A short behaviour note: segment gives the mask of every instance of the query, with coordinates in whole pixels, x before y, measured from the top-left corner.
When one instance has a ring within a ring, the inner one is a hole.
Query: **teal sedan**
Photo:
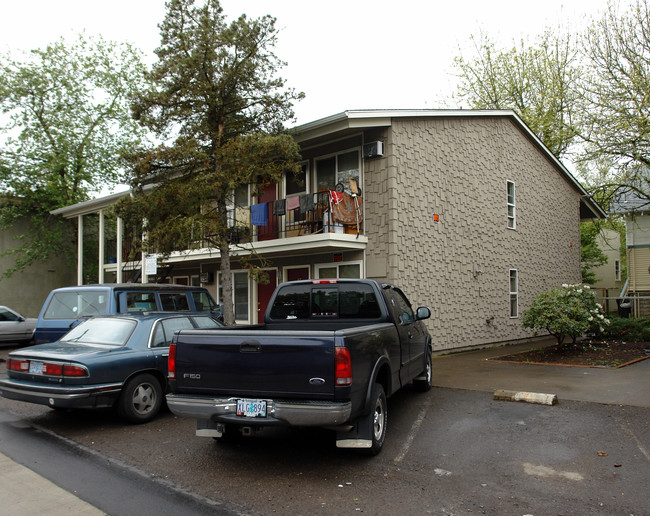
[[[8,378],[0,378],[0,394],[5,398],[50,406],[54,408],[83,408],[114,407],[122,418],[133,423],[145,423],[154,418],[162,406],[167,385],[167,364],[169,345],[176,330],[198,328],[216,328],[224,325],[207,314],[146,312],[141,314],[122,315],[90,318],[74,328],[58,341],[19,349],[10,353],[6,364]]]

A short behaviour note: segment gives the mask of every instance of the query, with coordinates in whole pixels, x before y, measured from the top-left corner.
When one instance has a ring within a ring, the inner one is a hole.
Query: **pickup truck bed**
[[[170,351],[169,369],[171,393],[167,395],[168,406],[174,414],[197,419],[197,435],[219,438],[237,431],[248,435],[265,426],[279,425],[328,427],[337,430],[337,446],[342,447],[359,447],[377,454],[383,444],[386,427],[386,398],[413,379],[421,390],[429,390],[431,383],[431,339],[421,319],[429,317],[430,311],[423,307],[413,311],[401,291],[389,285],[380,285],[370,280],[338,280],[325,283],[316,280],[280,284],[271,300],[264,324],[211,330],[183,330],[175,335]],[[363,303],[372,303],[372,308],[364,312]]]

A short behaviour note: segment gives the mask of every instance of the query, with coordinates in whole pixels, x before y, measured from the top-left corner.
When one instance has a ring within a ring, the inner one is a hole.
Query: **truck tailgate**
[[[335,338],[333,331],[319,331],[291,332],[267,330],[213,330],[209,331],[183,330],[176,336],[176,392],[247,396],[267,396],[318,399],[326,400],[333,399],[335,390],[334,344]]]

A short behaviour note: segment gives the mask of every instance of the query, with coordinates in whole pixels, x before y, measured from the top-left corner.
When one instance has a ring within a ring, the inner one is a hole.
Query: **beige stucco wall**
[[[367,200],[368,276],[385,279],[401,286],[415,304],[431,306],[434,315],[428,323],[437,351],[530,337],[532,332],[521,329],[521,314],[538,292],[565,283],[580,281],[579,194],[530,140],[509,119],[469,118],[459,119],[394,119],[386,138],[385,157],[365,163]],[[506,228],[506,183],[509,179],[516,183],[517,229]],[[519,280],[519,318],[509,318],[509,269],[517,269]],[[433,213],[439,214],[440,223],[433,223]]]
[[[76,284],[76,273],[74,267],[70,267],[62,257],[53,257],[45,263],[38,263],[31,266],[24,271],[16,273],[9,278],[0,275],[0,305],[9,306],[26,317],[37,317],[40,310],[49,292],[55,288]],[[0,231],[0,252],[20,246],[20,242],[15,238],[19,236],[25,234],[29,231],[28,223],[22,223],[9,230]],[[14,259],[10,256],[0,257],[0,273],[14,265]]]

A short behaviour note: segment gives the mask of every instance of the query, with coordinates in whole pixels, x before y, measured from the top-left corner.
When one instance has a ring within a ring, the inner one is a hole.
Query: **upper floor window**
[[[515,183],[511,181],[507,181],[507,228],[512,229],[516,229],[516,212],[515,189]]]
[[[307,184],[307,179],[308,165],[306,162],[301,164],[301,170],[296,174],[290,173],[286,173],[285,191],[286,197],[306,193],[308,185]]]
[[[621,279],[621,264],[620,260],[615,260],[614,264],[615,270],[615,279],[616,281],[620,281]]]
[[[330,190],[334,190],[338,184],[341,184],[346,192],[350,193],[350,179],[356,181],[357,186],[361,188],[360,175],[360,171],[359,150],[354,150],[315,160],[316,162],[316,178],[318,191]]]

